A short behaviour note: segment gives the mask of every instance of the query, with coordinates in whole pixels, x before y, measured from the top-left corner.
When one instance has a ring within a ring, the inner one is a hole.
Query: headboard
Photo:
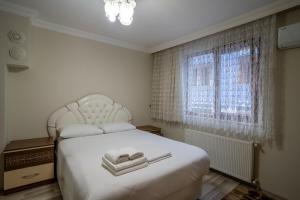
[[[99,125],[104,123],[113,122],[132,122],[132,118],[131,114],[127,108],[115,102],[110,98],[106,96],[98,94],[92,94],[94,95],[89,95],[68,104],[51,114],[48,120],[47,128],[49,136],[56,140],[57,134],[57,130],[67,125],[74,124],[86,124]]]

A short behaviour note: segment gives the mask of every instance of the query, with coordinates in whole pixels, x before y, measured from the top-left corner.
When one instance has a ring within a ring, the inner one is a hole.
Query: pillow
[[[60,137],[64,138],[68,138],[81,137],[94,135],[101,134],[104,132],[96,126],[92,125],[84,124],[74,124],[66,126],[59,130],[60,134]]]
[[[100,125],[99,128],[103,129],[104,133],[123,132],[121,131],[135,130],[136,128],[135,126],[129,123],[123,122],[116,122],[114,123],[108,123]]]

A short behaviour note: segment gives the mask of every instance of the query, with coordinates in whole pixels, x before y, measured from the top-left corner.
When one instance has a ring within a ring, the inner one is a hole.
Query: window
[[[248,119],[245,121],[254,122],[257,118],[254,111],[257,102],[256,95],[256,87],[258,64],[258,47],[252,41],[250,45],[245,42],[242,42],[238,44],[232,44],[201,53],[195,54],[187,57],[187,67],[186,114],[190,116],[194,116],[231,121],[241,121],[242,117]]]
[[[201,54],[191,57],[189,57],[188,62],[188,77],[192,77],[191,81],[188,82],[188,89],[187,100],[188,98],[187,104],[188,110],[187,108],[189,114],[196,114],[194,115],[201,114],[207,116],[213,116],[215,112],[215,89],[214,80],[215,72],[214,53],[205,53]]]
[[[275,89],[276,53],[276,16],[274,15],[256,21],[183,44],[153,54],[154,61],[153,70],[151,115],[153,119],[172,124],[179,124],[185,128],[189,128],[209,133],[221,135],[248,140],[259,141],[271,141],[275,138],[274,123],[274,103]]]

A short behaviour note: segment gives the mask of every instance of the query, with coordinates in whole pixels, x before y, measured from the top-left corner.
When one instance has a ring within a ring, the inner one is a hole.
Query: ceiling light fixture
[[[136,7],[136,3],[135,0],[104,0],[105,5],[104,9],[105,8],[106,17],[108,18],[110,22],[115,22],[117,18],[117,16],[119,20],[122,25],[126,25],[127,26],[131,24],[133,20],[134,8]]]

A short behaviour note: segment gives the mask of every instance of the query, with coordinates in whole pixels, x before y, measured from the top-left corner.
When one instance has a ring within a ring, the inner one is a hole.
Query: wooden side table
[[[19,140],[10,142],[6,147],[3,153],[4,153],[4,194],[6,194],[33,187],[38,185],[49,183],[54,181],[54,143],[52,138],[39,138],[35,139]]]
[[[140,130],[146,131],[157,135],[163,136],[162,131],[161,133],[161,128],[150,125],[144,125],[142,126],[137,126],[136,128]]]

